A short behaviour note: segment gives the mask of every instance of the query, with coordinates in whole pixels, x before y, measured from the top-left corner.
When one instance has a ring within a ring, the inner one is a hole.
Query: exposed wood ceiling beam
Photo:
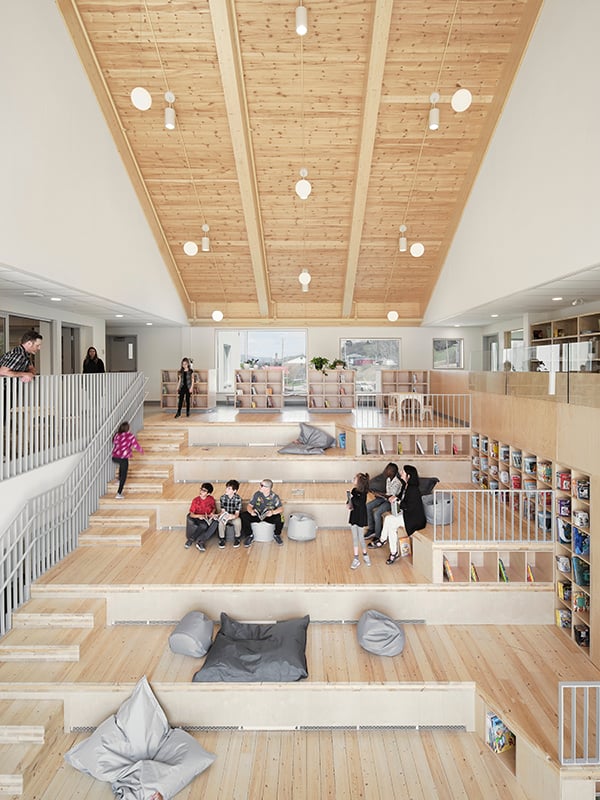
[[[266,259],[266,253],[260,207],[253,150],[250,135],[250,128],[243,73],[234,0],[209,0],[213,28],[237,172],[239,180],[242,204],[252,262],[259,313],[266,317],[270,312],[270,295]]]
[[[393,0],[377,0],[373,23],[369,60],[361,126],[359,154],[354,184],[353,206],[349,239],[345,286],[342,305],[342,317],[348,317],[351,313],[365,213],[380,102],[382,90],[382,83],[386,60],[393,4]]]

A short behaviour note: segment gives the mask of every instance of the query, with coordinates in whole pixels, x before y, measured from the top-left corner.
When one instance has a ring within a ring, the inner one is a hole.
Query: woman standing
[[[96,348],[92,347],[89,347],[83,363],[83,374],[105,373],[105,367],[103,361],[98,356]]]
[[[178,372],[179,379],[178,388],[178,403],[177,412],[175,418],[180,417],[183,405],[184,399],[186,404],[186,416],[190,416],[190,401],[193,382],[193,371],[191,363],[188,358],[183,358],[181,364],[180,370]]]

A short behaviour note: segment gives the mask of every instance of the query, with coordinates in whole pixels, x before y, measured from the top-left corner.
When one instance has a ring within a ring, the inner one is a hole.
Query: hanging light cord
[[[416,182],[418,175],[423,152],[428,133],[426,128],[422,138],[411,185],[402,224],[406,224],[411,203],[415,188]],[[457,12],[460,0],[455,0],[455,4],[449,24],[448,32],[437,77],[434,91],[438,92],[440,80],[444,65]]]

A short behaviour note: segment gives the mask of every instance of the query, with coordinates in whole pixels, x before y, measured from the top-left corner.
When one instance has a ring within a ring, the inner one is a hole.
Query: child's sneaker
[[[355,556],[351,564],[351,569],[357,569],[360,565],[360,561],[358,557],[356,556]]]
[[[225,548],[226,544],[225,543],[225,539],[223,538],[219,538],[218,546],[222,549]]]
[[[125,496],[121,493],[117,493],[115,496],[115,499],[123,499],[124,497]]]
[[[369,556],[367,553],[363,553],[363,558],[365,565],[370,567],[371,565],[371,561]]]

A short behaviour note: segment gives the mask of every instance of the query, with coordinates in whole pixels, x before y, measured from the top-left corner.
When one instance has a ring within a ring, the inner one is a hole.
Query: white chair
[[[421,401],[420,416],[422,422],[428,414],[430,421],[433,421],[433,412],[431,402],[431,398],[424,394]]]

